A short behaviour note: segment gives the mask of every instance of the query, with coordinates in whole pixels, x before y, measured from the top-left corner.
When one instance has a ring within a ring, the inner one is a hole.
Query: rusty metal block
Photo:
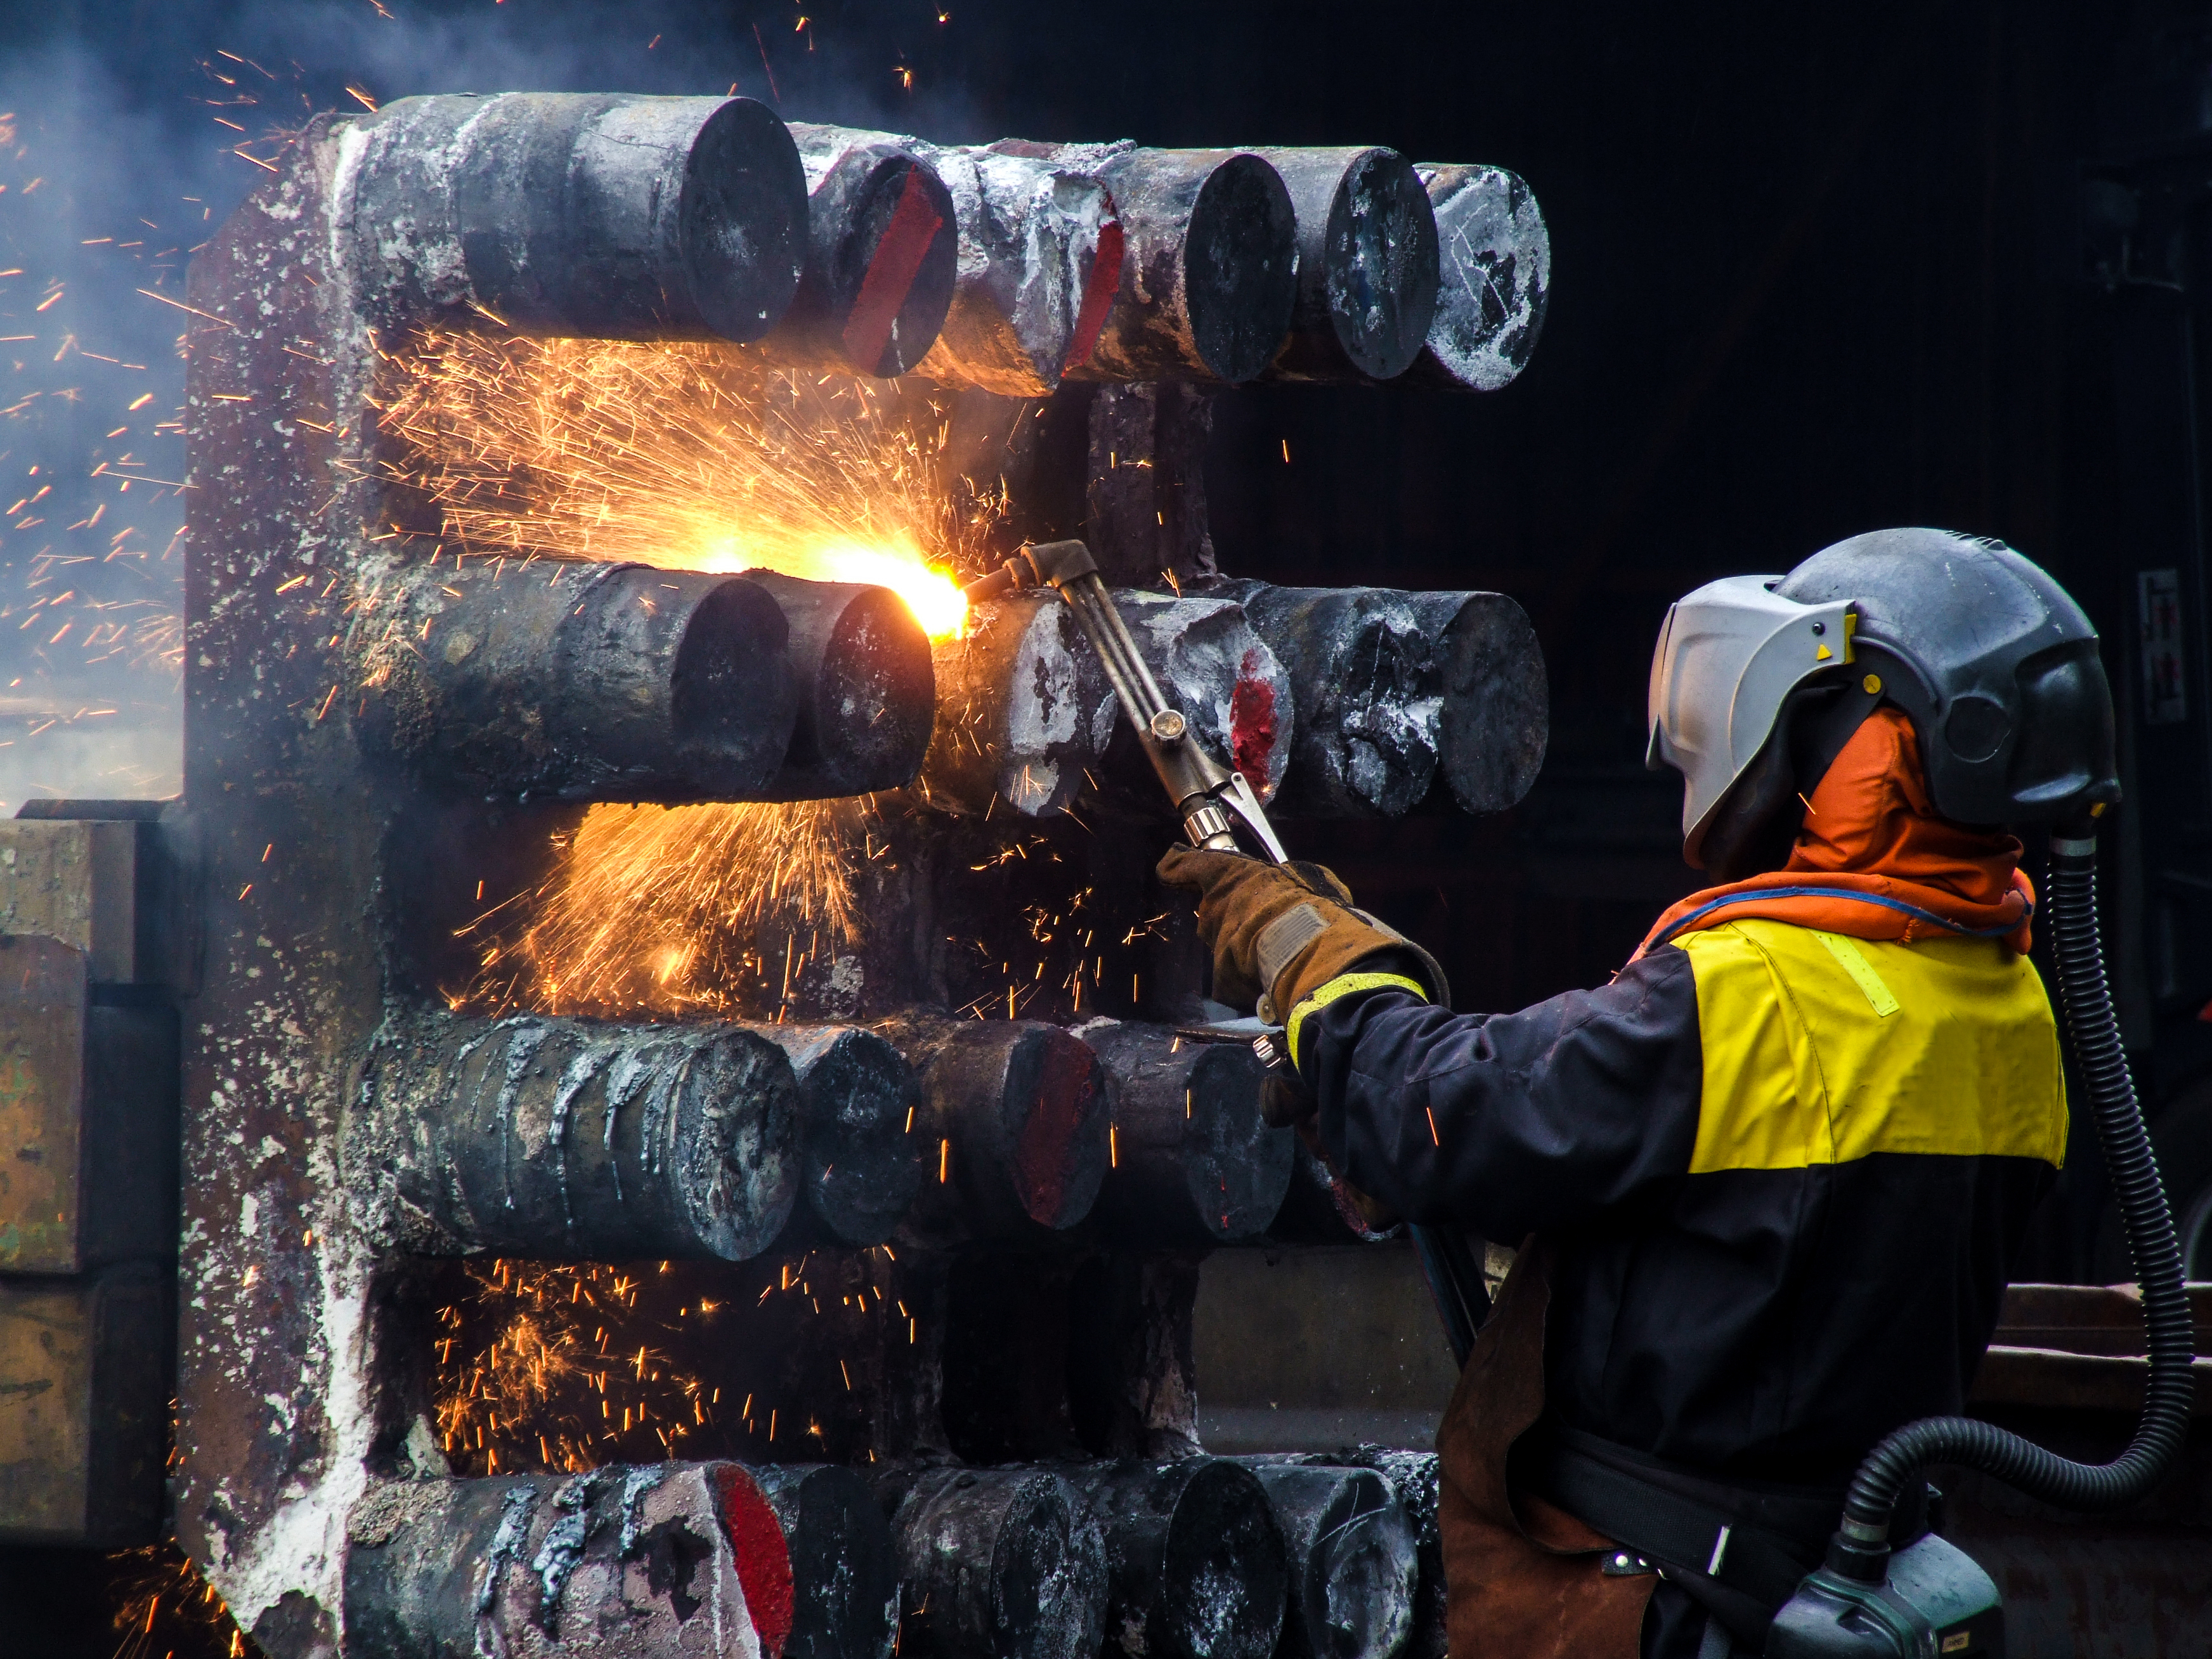
[[[76,1280],[0,1279],[0,1544],[94,1545],[112,1547],[152,1541],[157,1536],[162,1505],[167,1404],[173,1389],[168,1273],[153,1265],[133,1264]]]
[[[68,944],[88,957],[88,977],[102,982],[131,982],[139,978],[142,952],[138,871],[141,824],[126,822],[50,821],[0,820],[0,933],[45,935]]]
[[[173,1258],[178,1227],[176,1204],[178,1043],[174,1014],[166,1007],[105,1002],[89,982],[87,952],[51,937],[0,935],[0,1273],[70,1273],[132,1258]]]

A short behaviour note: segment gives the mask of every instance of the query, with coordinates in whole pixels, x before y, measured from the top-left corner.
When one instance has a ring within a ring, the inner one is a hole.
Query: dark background
[[[82,337],[138,363],[175,404],[174,319],[131,289],[182,278],[82,244],[135,218],[220,217],[263,173],[230,151],[315,110],[429,91],[534,88],[746,93],[795,118],[855,120],[948,141],[1133,138],[1165,145],[1384,143],[1420,160],[1495,162],[1530,182],[1551,227],[1553,290],[1545,335],[1519,383],[1486,398],[1301,387],[1222,398],[1208,481],[1224,568],[1290,581],[1499,588],[1536,618],[1552,669],[1552,755],[1528,802],[1494,822],[1421,816],[1398,826],[1299,826],[1296,836],[1443,957],[1462,1008],[1513,1006],[1612,972],[1663,904],[1696,884],[1679,861],[1679,783],[1642,771],[1644,691],[1651,641],[1668,601],[1715,574],[1784,569],[1825,544],[1868,528],[1921,523],[2002,538],[2055,570],[2095,615],[2120,708],[2130,802],[2106,851],[2110,943],[2125,1025],[2182,1210],[2212,1176],[2212,1102],[2192,1090],[2212,1054],[2197,1012],[2212,994],[2207,823],[2212,786],[2195,312],[2212,38],[2188,7],[2007,0],[1870,4],[1321,4],[1261,0],[1042,6],[1033,0],[757,5],[529,0],[298,0],[261,5],[129,0],[0,7],[0,90],[67,196],[52,225],[0,194],[0,255],[70,274]],[[2135,654],[2136,571],[2182,572],[2188,719],[2145,726]],[[2021,1277],[2122,1278],[2091,1149],[2081,1147]],[[0,470],[38,450],[70,477],[89,471],[107,418],[64,412],[0,426]],[[21,580],[31,544],[0,529],[0,581]],[[0,676],[63,671],[8,659],[31,647],[0,627]],[[17,333],[27,289],[0,285],[0,333]]]

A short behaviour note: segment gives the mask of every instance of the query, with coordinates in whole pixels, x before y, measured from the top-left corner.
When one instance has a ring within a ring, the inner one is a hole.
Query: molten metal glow
[[[715,571],[764,568],[808,579],[877,582],[901,593],[933,637],[957,635],[967,609],[951,568],[996,510],[989,504],[964,522],[948,511],[939,463],[945,431],[932,410],[902,410],[894,398],[855,378],[811,378],[764,368],[738,352],[705,345],[488,339],[428,334],[393,357],[380,398],[382,427],[403,441],[394,471],[437,506],[440,535],[469,552],[513,551]]]
[[[848,377],[814,378],[764,368],[739,351],[709,346],[422,335],[386,359],[379,424],[396,442],[387,465],[404,491],[434,506],[437,536],[465,556],[519,552],[716,571],[766,568],[806,579],[877,583],[899,592],[933,638],[957,635],[967,609],[952,570],[978,565],[983,536],[1002,505],[945,476],[944,416],[915,396]],[[707,1007],[773,1012],[809,972],[827,973],[835,946],[854,937],[853,873],[875,850],[862,805],[595,806],[562,849],[556,875],[522,907],[477,927],[483,975],[464,995],[473,1004],[596,1012]]]

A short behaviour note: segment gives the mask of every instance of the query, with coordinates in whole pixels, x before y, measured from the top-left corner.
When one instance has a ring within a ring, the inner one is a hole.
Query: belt
[[[1662,1570],[1739,1638],[1759,1649],[1774,1615],[1824,1558],[1827,1540],[1841,1514],[1843,1489],[1736,1486],[1692,1471],[1678,1470],[1590,1436],[1548,1422],[1540,1424],[1512,1449],[1514,1484],[1548,1500]],[[1915,1486],[1900,1500],[1892,1534],[1899,1547],[1926,1531],[1925,1488]]]

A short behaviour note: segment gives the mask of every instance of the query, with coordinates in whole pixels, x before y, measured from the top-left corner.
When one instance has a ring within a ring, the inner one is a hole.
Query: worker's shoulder
[[[2021,998],[2024,1006],[2048,1018],[2050,1004],[2033,962],[1997,939],[1940,935],[1907,941],[1854,938],[1772,918],[1743,918],[1678,939],[1701,982],[1742,975],[1781,975],[1793,982],[1809,975],[1815,983],[1831,983],[1839,965],[1856,984],[1866,977],[1853,968],[1870,969],[1878,978],[1929,993],[1929,1007],[1957,996]]]

